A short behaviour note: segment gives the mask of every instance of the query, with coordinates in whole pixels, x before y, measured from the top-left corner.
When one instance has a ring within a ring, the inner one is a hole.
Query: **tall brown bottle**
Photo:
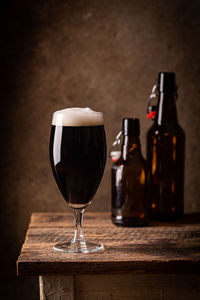
[[[183,130],[178,124],[175,100],[176,100],[176,92],[175,73],[159,73],[158,86],[158,101],[157,112],[154,123],[147,133],[147,159],[150,170],[150,214],[152,219],[156,219],[162,221],[171,221],[180,219],[182,217],[184,209],[184,166],[185,144],[185,134]]]
[[[143,226],[148,224],[149,217],[148,214],[148,177],[147,163],[143,158],[141,153],[139,137],[140,132],[139,125],[139,119],[124,118],[123,123],[123,133],[124,137],[122,146],[121,157],[113,164],[112,171],[112,220],[114,224],[121,226]]]

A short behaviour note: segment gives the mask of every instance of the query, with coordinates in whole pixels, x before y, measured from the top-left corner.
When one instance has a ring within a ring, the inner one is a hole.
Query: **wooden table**
[[[36,213],[32,215],[26,238],[17,262],[17,270],[19,276],[36,275],[40,277],[40,300],[52,300],[56,299],[69,300],[113,300],[130,299],[139,300],[144,299],[167,300],[200,299],[200,232],[199,215],[194,215],[182,222],[170,223],[152,223],[149,227],[133,228],[125,228],[113,226],[108,213],[86,213],[84,224],[84,234],[86,239],[92,241],[101,241],[106,249],[102,252],[86,254],[72,254],[57,252],[51,247],[56,243],[71,240],[73,233],[73,215],[66,213]]]

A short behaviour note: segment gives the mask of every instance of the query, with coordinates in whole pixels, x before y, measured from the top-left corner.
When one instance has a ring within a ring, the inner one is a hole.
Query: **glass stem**
[[[82,230],[83,221],[83,217],[84,211],[86,209],[73,209],[75,222],[75,229],[74,236],[72,240],[72,243],[85,243],[85,242]]]

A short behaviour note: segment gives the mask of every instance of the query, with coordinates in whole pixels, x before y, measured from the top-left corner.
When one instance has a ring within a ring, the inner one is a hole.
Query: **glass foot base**
[[[57,244],[53,246],[53,249],[57,251],[69,253],[88,253],[100,251],[104,250],[104,248],[103,244],[95,244],[90,242],[86,242],[76,243],[69,242],[67,243],[63,243]]]

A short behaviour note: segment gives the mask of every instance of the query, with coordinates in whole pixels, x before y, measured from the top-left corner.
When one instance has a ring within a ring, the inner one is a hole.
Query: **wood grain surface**
[[[66,275],[97,274],[131,272],[144,273],[179,273],[183,272],[190,273],[199,272],[200,268],[200,231],[199,216],[195,215],[187,220],[182,222],[169,223],[153,223],[146,227],[129,228],[117,227],[111,222],[109,213],[86,213],[84,224],[84,233],[86,240],[101,242],[104,244],[105,250],[101,252],[86,254],[61,253],[53,250],[52,246],[58,242],[68,241],[72,238],[74,228],[73,219],[73,215],[68,213],[34,213],[31,218],[30,224],[24,244],[17,262],[18,275],[52,275],[61,274]]]

